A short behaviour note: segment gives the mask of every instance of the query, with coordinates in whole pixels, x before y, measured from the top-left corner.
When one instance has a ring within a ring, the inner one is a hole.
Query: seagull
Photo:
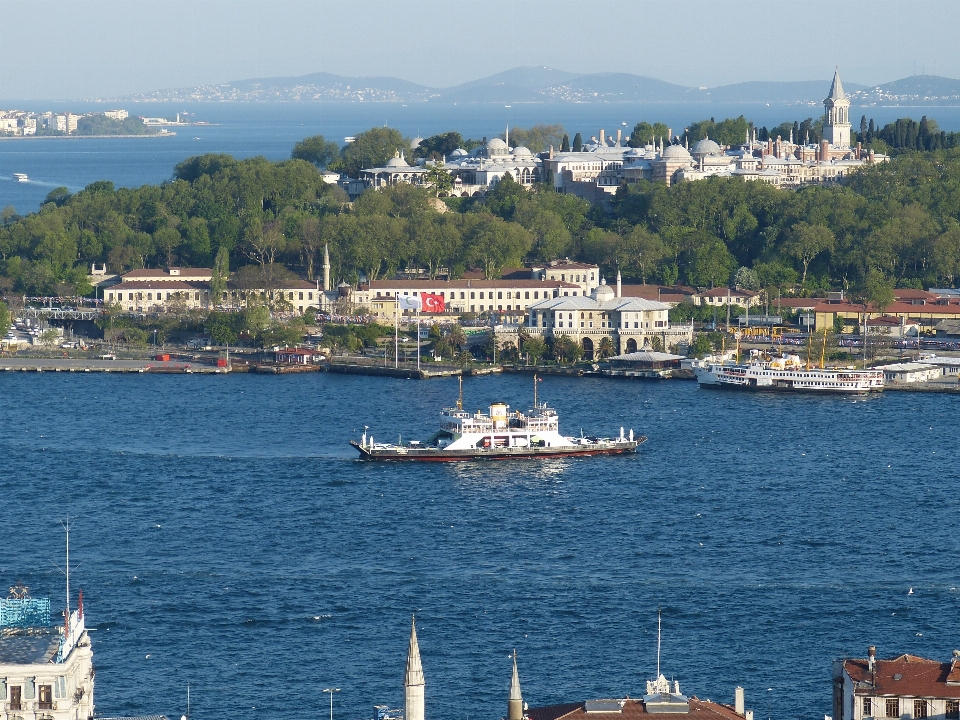
[[[913,589],[914,588],[910,587],[908,593],[906,594],[911,595],[915,594],[914,593]]]

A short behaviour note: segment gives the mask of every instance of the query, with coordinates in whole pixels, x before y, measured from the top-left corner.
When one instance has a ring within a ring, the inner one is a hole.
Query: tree
[[[833,249],[835,244],[835,238],[830,229],[822,225],[810,225],[805,222],[800,222],[790,231],[785,247],[788,254],[800,261],[803,267],[801,284],[805,284],[809,266],[812,260],[822,253]]]
[[[573,144],[572,148],[573,152],[582,152],[582,144],[583,146],[582,140],[581,133],[577,132],[574,137]]]
[[[545,341],[540,335],[532,335],[522,341],[521,352],[526,354],[527,358],[533,365],[537,365],[542,357],[546,354],[547,348]]]
[[[451,175],[439,161],[430,165],[425,177],[426,182],[431,184],[437,195],[441,193],[447,193],[453,188],[453,179]]]
[[[694,250],[690,273],[690,283],[699,286],[715,287],[728,282],[735,264],[735,259],[729,252],[723,242],[715,238],[705,242]]]
[[[6,303],[0,300],[0,336],[5,336],[10,328],[10,322],[11,322],[9,309]]]
[[[211,306],[215,307],[219,305],[223,302],[223,297],[226,289],[230,271],[229,258],[229,253],[226,248],[221,246],[217,253],[213,266],[212,271],[210,287],[211,297]]]
[[[595,359],[602,360],[607,358],[613,355],[614,349],[612,341],[610,338],[605,336],[600,341],[595,352]]]
[[[361,169],[384,166],[388,160],[401,151],[406,151],[409,146],[409,142],[405,140],[399,131],[388,127],[379,128],[375,127],[356,136],[354,141],[345,146],[342,151],[343,169],[352,177],[358,177]]]
[[[518,127],[510,130],[510,142],[515,147],[525,146],[534,153],[546,151],[550,147],[560,147],[565,134],[563,126],[556,124],[550,125],[538,124],[527,130]]]
[[[315,135],[296,143],[291,153],[291,158],[303,160],[311,163],[320,168],[325,168],[334,160],[340,156],[340,148],[336,143],[328,141],[321,135]]]
[[[565,133],[562,138],[560,148],[560,152],[570,152],[570,145],[569,136]]]

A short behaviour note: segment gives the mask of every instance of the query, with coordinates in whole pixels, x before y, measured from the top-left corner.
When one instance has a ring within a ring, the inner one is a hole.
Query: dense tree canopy
[[[158,186],[119,190],[109,182],[98,182],[73,195],[63,187],[52,191],[39,212],[22,217],[5,211],[0,226],[0,290],[37,294],[88,293],[87,274],[91,263],[107,264],[111,272],[176,264],[216,267],[217,286],[222,288],[228,271],[251,266],[240,278],[263,283],[284,268],[313,280],[324,246],[329,245],[335,280],[377,279],[403,269],[421,267],[432,277],[445,270],[456,278],[471,267],[492,277],[506,267],[566,257],[599,263],[609,277],[619,269],[626,281],[722,286],[735,281],[745,286],[814,292],[839,287],[882,299],[884,286],[952,286],[960,275],[960,149],[921,151],[904,148],[891,162],[857,170],[837,186],[812,186],[793,191],[733,178],[715,178],[672,186],[647,182],[621,187],[608,212],[545,185],[528,190],[507,176],[483,198],[451,198],[441,213],[430,191],[408,185],[367,192],[349,204],[340,189],[323,183],[315,156],[279,162],[212,154],[191,158],[176,166],[171,180]],[[376,128],[358,136],[333,163],[381,164],[406,142],[394,129]],[[463,139],[450,132],[424,141],[438,152]],[[740,119],[713,124],[736,133],[744,128]],[[323,150],[325,141],[309,138],[297,147]],[[633,130],[639,140],[657,128],[640,124]],[[926,122],[927,133],[934,138],[935,123]]]

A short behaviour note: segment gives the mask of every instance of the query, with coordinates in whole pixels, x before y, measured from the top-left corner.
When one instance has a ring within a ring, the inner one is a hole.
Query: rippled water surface
[[[944,659],[960,644],[960,557],[956,398],[895,392],[869,399],[717,394],[684,382],[647,383],[547,378],[541,394],[560,410],[563,431],[616,434],[622,424],[650,436],[638,456],[450,466],[360,464],[346,443],[369,425],[377,438],[424,436],[436,426],[438,408],[455,400],[456,380],[412,381],[316,374],[272,377],[129,376],[0,374],[0,504],[0,584],[24,580],[39,595],[62,598],[62,531],[56,518],[73,515],[74,588],[83,587],[97,666],[96,707],[105,715],[182,714],[189,681],[195,718],[315,718],[328,711],[322,687],[338,686],[336,717],[354,720],[371,716],[373,703],[402,704],[402,679],[410,614],[416,611],[426,680],[428,717],[498,718],[504,715],[511,649],[517,647],[525,698],[531,705],[640,694],[656,663],[656,609],[664,608],[663,668],[687,693],[731,703],[738,683],[759,718],[818,718],[830,710],[830,661],[877,644],[883,656],[907,652]],[[525,407],[532,393],[528,375],[465,381],[468,409],[499,399]]]

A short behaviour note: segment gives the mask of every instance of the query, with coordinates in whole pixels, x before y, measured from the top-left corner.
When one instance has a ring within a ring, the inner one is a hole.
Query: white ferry
[[[632,453],[647,437],[635,437],[632,428],[626,436],[621,426],[619,437],[603,438],[592,436],[571,437],[560,435],[557,411],[536,400],[536,376],[533,408],[525,413],[511,410],[505,403],[495,403],[489,406],[489,414],[464,412],[462,405],[462,391],[456,407],[441,410],[441,429],[425,442],[413,441],[405,444],[379,443],[365,431],[360,442],[349,442],[359,451],[361,460],[428,461],[444,462],[480,459],[500,459],[612,454]]]
[[[15,181],[20,182],[28,182],[29,180],[28,175],[24,173],[13,173],[13,177]]]
[[[857,370],[851,367],[843,368],[823,368],[809,367],[797,355],[785,354],[778,358],[768,359],[754,351],[749,362],[744,363],[724,362],[708,362],[693,368],[701,388],[753,390],[760,391],[795,391],[825,393],[865,393],[882,391],[884,387],[884,378],[882,370]]]

